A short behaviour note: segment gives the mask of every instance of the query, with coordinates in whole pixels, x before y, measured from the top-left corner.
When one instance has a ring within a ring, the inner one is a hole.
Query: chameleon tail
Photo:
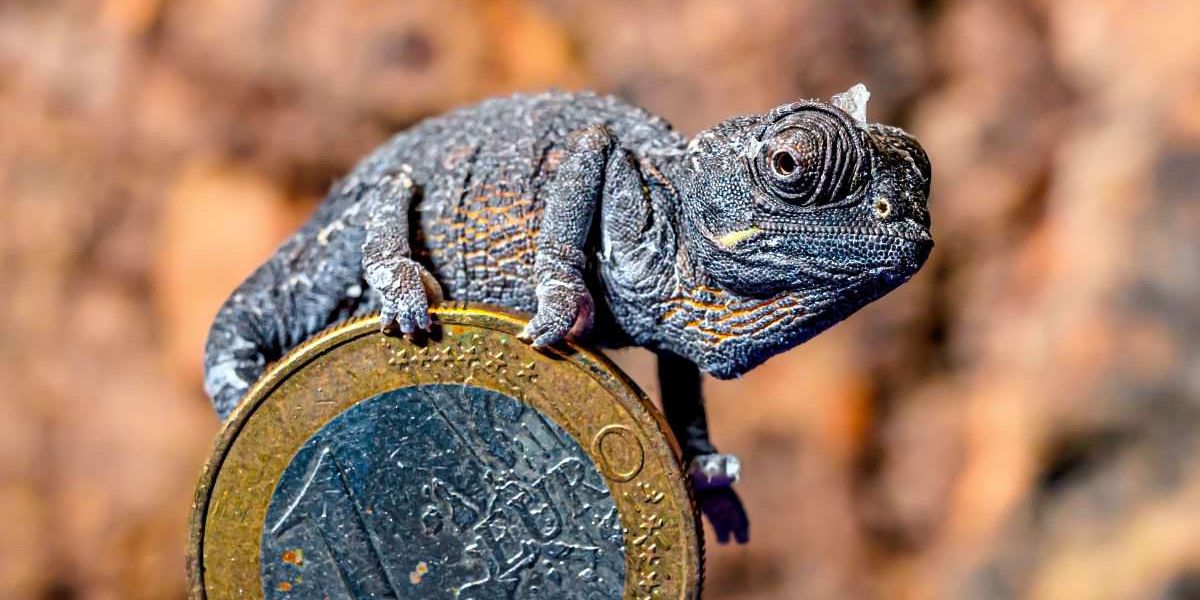
[[[357,210],[352,206],[333,219],[319,219],[304,228],[283,245],[271,260],[261,266],[245,280],[218,311],[206,342],[204,386],[220,419],[225,420],[268,365],[311,336],[344,319],[379,307],[377,295],[371,292],[363,278],[361,263],[363,236],[356,220]]]

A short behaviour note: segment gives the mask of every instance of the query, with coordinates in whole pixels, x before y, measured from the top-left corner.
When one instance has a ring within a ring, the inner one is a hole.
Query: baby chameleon
[[[664,412],[682,448],[702,508],[721,540],[748,538],[748,521],[731,484],[736,478],[737,460],[718,454],[709,440],[701,396],[700,373],[730,379],[805,341],[908,280],[922,266],[932,247],[927,206],[931,164],[917,142],[900,129],[865,121],[866,90],[860,85],[828,102],[806,101],[783,105],[764,114],[731,118],[688,140],[665,121],[618,99],[586,93],[554,93],[493,99],[421,122],[382,145],[336,185],[311,219],[233,293],[215,317],[205,350],[205,387],[219,415],[225,419],[268,364],[322,329],[352,316],[380,310],[384,330],[407,333],[430,327],[429,304],[441,298],[495,304],[533,314],[521,337],[536,346],[554,345],[569,334],[606,346],[640,345],[656,353]]]

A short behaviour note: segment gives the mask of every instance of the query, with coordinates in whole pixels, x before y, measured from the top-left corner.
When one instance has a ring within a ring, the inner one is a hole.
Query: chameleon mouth
[[[784,233],[806,233],[810,234],[843,236],[854,235],[896,238],[912,242],[919,242],[932,244],[932,238],[928,229],[913,223],[904,222],[880,226],[821,225],[772,222],[757,222],[755,226],[764,231]]]

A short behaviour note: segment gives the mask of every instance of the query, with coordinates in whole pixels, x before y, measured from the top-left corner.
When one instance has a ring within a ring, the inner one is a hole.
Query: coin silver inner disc
[[[626,580],[624,546],[618,512],[608,487],[591,459],[567,432],[536,409],[500,392],[468,385],[432,384],[401,388],[369,398],[347,409],[307,440],[288,465],[274,491],[263,528],[260,569],[265,598],[457,598],[461,600],[505,598],[619,598]]]

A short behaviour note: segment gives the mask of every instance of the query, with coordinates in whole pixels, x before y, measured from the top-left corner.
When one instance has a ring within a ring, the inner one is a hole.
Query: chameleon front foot
[[[409,258],[398,257],[367,270],[366,277],[368,284],[379,291],[381,302],[380,325],[382,331],[410,334],[420,330],[427,330],[432,326],[429,311],[430,304],[439,301],[441,297],[440,288],[433,276],[421,265]]]
[[[593,299],[582,282],[577,284],[555,281],[550,281],[537,286],[538,307],[534,316],[518,337],[536,347],[550,346],[562,340],[570,333],[578,335],[584,333],[590,328],[594,309]]]

